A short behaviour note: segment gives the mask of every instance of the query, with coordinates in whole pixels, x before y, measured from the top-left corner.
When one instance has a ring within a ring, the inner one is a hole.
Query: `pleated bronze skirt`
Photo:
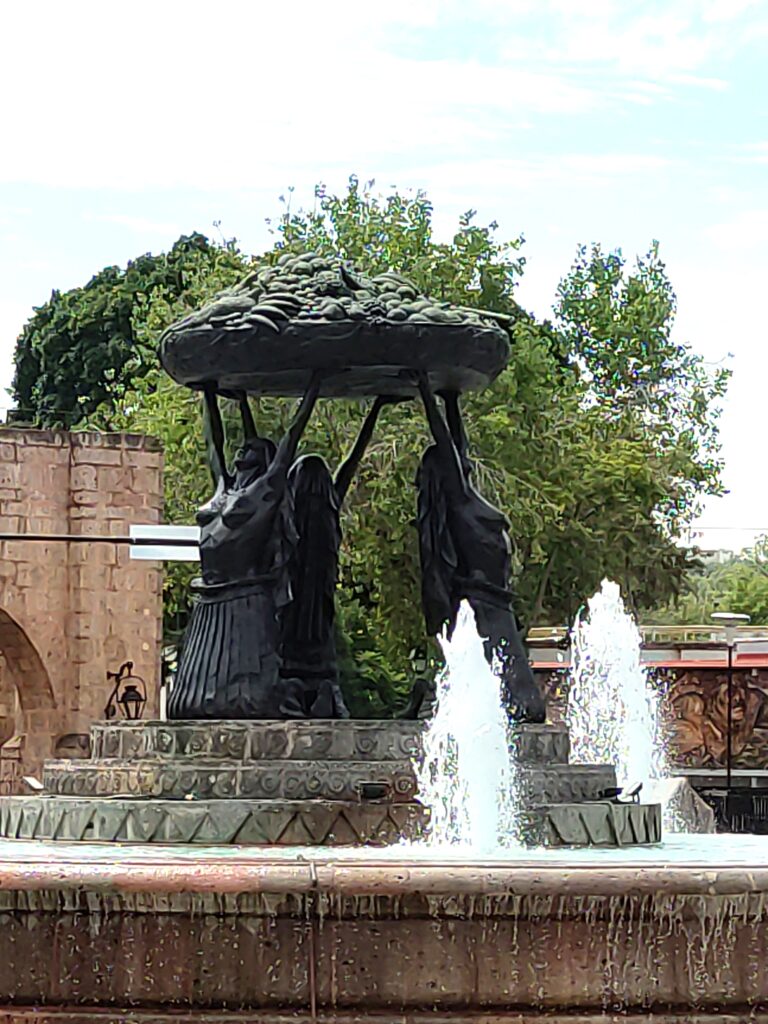
[[[217,587],[197,586],[198,595],[186,632],[178,669],[168,701],[168,717],[173,720],[200,719],[265,719],[281,717],[279,707],[281,698],[279,645],[280,639],[275,598],[275,579],[257,580]]]

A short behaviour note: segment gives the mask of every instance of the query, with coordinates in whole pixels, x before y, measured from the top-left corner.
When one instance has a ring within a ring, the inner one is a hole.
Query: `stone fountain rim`
[[[0,855],[0,891],[81,890],[132,893],[326,894],[332,896],[549,896],[553,897],[634,895],[721,896],[768,893],[768,865],[705,867],[699,864],[653,865],[639,863],[602,867],[591,864],[543,864],[532,858],[510,864],[489,859],[458,863],[436,860],[432,862],[357,860],[353,862],[313,855],[291,859],[270,857],[267,849],[249,854],[223,855],[197,847],[193,854],[180,855],[174,848],[160,846],[137,856],[137,849],[122,845],[123,862],[115,862],[113,844],[20,842],[27,856],[13,859],[6,845],[20,841],[5,840]],[[28,856],[32,845],[40,847],[35,856]],[[52,847],[58,848],[56,858],[51,857]]]

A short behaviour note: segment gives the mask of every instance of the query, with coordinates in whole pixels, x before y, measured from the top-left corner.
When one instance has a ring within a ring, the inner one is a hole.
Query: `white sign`
[[[130,557],[135,560],[178,561],[199,561],[199,543],[200,531],[198,526],[174,525],[130,525]]]

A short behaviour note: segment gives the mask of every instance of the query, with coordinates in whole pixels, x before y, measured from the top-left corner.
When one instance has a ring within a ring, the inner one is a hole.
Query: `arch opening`
[[[5,610],[0,609],[0,654],[4,663],[3,682],[2,686],[6,697],[8,685],[12,685],[15,689],[22,712],[56,708],[56,702],[49,676],[37,650],[25,631]]]

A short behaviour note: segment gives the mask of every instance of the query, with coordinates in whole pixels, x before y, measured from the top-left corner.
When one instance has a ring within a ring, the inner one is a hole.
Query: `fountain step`
[[[570,752],[570,737],[566,724],[525,724],[515,725],[511,731],[511,750],[521,764],[528,765],[568,765]]]
[[[47,761],[43,773],[43,784],[50,795],[82,797],[156,797],[163,800],[184,800],[191,796],[202,801],[240,797],[250,800],[358,800],[365,795],[365,785],[381,787],[380,797],[392,802],[410,801],[416,799],[417,785],[412,763],[408,761],[354,761],[340,762],[295,760],[223,763],[219,760],[173,760],[155,757],[132,761],[105,760],[101,761]],[[600,765],[525,765],[520,767],[520,795],[526,803],[565,803],[597,799],[603,791],[617,783],[612,767]]]
[[[396,843],[403,836],[416,836],[423,826],[424,810],[417,802],[393,804],[353,801],[264,801],[236,799],[176,801],[127,798],[82,798],[66,796],[38,796],[34,797],[0,797],[0,836],[17,839],[164,844],[279,846],[381,846]]]
[[[100,761],[59,760],[46,762],[42,782],[49,793],[58,795],[151,797],[169,800],[239,798],[255,800],[340,800],[359,801],[367,786],[377,787],[375,796],[393,802],[409,801],[415,799],[417,786],[411,761],[309,761],[294,759],[228,763],[218,760],[184,758],[175,760],[153,756],[131,761],[108,760]]]
[[[259,800],[359,800],[366,785],[381,787],[380,796],[394,802],[410,801],[416,797],[417,786],[412,764],[408,761],[304,761],[296,759],[225,763],[221,759],[175,760],[155,757],[126,761],[111,759],[98,761],[60,760],[46,762],[42,782],[50,794],[78,796],[124,796],[182,800],[190,796],[199,799],[214,799],[236,797]],[[528,803],[561,803],[597,799],[602,791],[616,785],[615,771],[609,766],[573,765],[534,766],[526,765],[520,767],[520,789],[522,798]]]
[[[92,754],[95,759],[131,759],[148,757],[221,759],[243,761],[292,759],[322,761],[409,760],[418,752],[423,723],[405,721],[347,720],[313,720],[309,721],[204,721],[98,723],[91,728]],[[569,737],[565,725],[525,725],[513,729],[513,746],[521,762],[531,764],[567,764],[569,755]]]
[[[616,774],[613,766],[601,765],[566,765],[532,766],[524,765],[519,768],[519,790],[522,801],[528,805],[557,804],[569,804],[597,800],[605,790],[616,787]]]
[[[417,839],[422,833],[428,815],[418,802],[386,803],[351,801],[262,801],[237,798],[181,801],[129,798],[54,796],[0,797],[0,836],[11,839],[155,844],[325,847],[344,846],[387,846],[404,839]],[[661,811],[659,805],[619,805],[607,803],[554,804],[530,808],[522,817],[527,844],[556,847],[649,845],[661,841]]]
[[[659,804],[638,804],[602,801],[589,803],[556,803],[532,807],[521,814],[521,829],[527,846],[567,847],[618,847],[656,844],[662,841],[662,812]]]
[[[199,721],[98,723],[91,728],[92,756],[97,759],[131,759],[151,757],[237,760],[241,762],[289,759],[321,761],[408,760],[417,752],[422,726],[417,722],[338,720],[313,720],[309,721]]]

